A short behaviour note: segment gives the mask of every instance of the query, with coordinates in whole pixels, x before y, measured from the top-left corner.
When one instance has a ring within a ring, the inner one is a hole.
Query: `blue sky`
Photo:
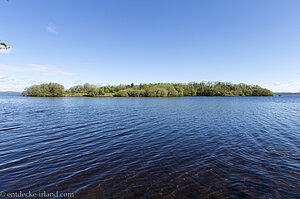
[[[0,0],[0,40],[8,43],[11,48],[7,51],[1,51],[0,58],[0,90],[15,90],[19,91],[33,84],[48,82],[58,82],[68,87],[87,82],[100,85],[107,84],[151,83],[158,82],[225,81],[240,83],[258,84],[274,91],[300,91],[300,0],[294,0],[217,0],[117,0],[12,0],[8,2]]]

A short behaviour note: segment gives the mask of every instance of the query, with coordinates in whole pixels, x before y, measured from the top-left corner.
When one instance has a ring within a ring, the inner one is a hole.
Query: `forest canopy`
[[[50,83],[46,84],[34,85],[24,90],[22,94],[24,96],[43,97],[61,97],[65,96],[65,91],[64,86],[61,85],[57,83]]]
[[[51,83],[38,85],[34,85],[26,89],[22,94],[24,96],[53,97],[72,96],[80,96],[99,97],[103,96],[126,97],[168,97],[191,96],[274,96],[273,92],[267,89],[261,87],[257,85],[249,85],[242,83],[238,84],[234,84],[226,82],[203,82],[199,83],[195,82],[192,82],[187,84],[179,83],[164,83],[144,84],[134,85],[133,83],[129,85],[124,85],[108,86],[96,87],[95,85],[87,84],[74,86],[66,90],[65,91],[64,86],[56,83]]]

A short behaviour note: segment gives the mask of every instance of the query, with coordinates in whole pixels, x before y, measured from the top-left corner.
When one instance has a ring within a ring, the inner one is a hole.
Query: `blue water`
[[[15,95],[0,95],[0,191],[11,192],[19,191],[44,192],[53,192],[58,191],[75,193],[76,198],[224,198],[239,198],[254,197],[261,198],[296,198],[300,196],[300,96],[264,97],[185,97],[163,98],[116,98],[106,97],[100,98],[78,97],[50,98],[34,98]]]

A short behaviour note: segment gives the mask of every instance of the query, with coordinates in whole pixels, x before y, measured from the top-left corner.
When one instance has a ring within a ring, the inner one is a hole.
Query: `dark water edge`
[[[15,95],[0,95],[0,133],[1,137],[0,148],[0,191],[11,192],[19,191],[46,192],[76,192],[76,198],[273,198],[299,198],[300,192],[300,96],[262,97],[183,97],[161,98],[115,98],[111,97],[101,98],[78,97],[50,98],[27,98]]]

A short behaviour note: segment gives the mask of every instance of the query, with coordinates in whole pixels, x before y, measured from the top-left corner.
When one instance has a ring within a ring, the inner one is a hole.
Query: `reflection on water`
[[[298,198],[300,188],[300,97],[294,96],[270,97],[192,97],[170,98],[87,98],[83,97],[47,98],[26,98],[14,95],[0,95],[0,133],[1,137],[0,150],[0,191],[12,192],[21,191],[75,192],[77,198],[218,198],[226,197],[235,198]]]

